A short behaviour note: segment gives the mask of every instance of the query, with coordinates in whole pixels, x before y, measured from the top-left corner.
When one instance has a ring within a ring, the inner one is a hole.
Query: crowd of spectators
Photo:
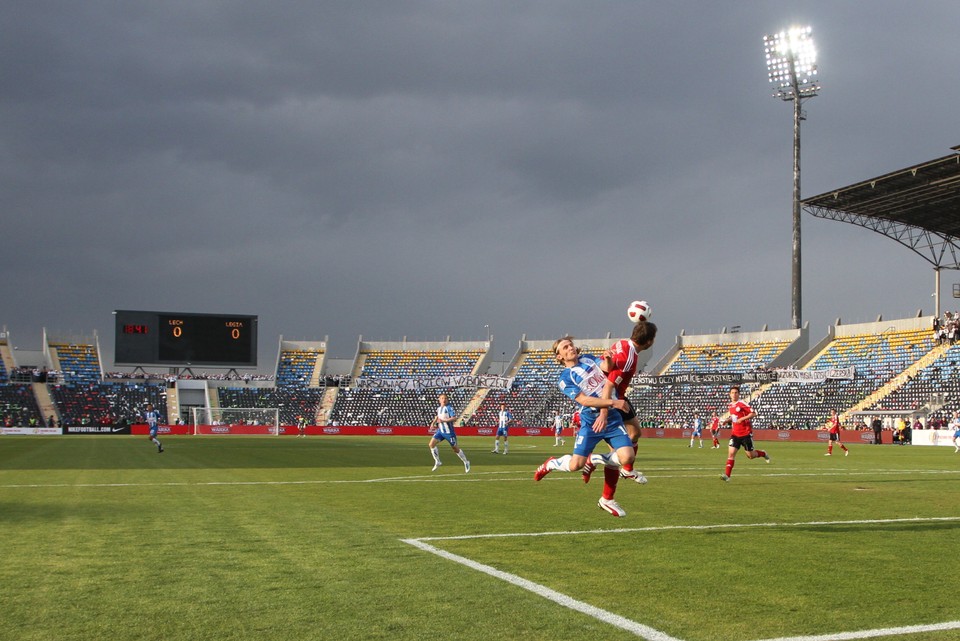
[[[960,313],[957,312],[945,311],[942,316],[934,316],[933,321],[933,326],[934,338],[938,344],[950,343],[955,345],[960,337]]]
[[[110,372],[105,374],[105,378],[109,379],[132,380],[165,380],[169,382],[179,380],[255,381],[273,381],[275,376],[267,374],[239,374],[232,370],[226,373],[194,372],[181,372],[177,374],[161,373],[154,373],[142,371],[119,372]]]

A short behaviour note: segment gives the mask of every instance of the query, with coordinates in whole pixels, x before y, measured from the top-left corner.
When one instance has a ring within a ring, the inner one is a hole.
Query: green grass
[[[616,520],[596,507],[602,475],[585,487],[578,474],[553,473],[537,484],[531,473],[548,455],[560,453],[549,438],[512,438],[509,456],[490,454],[490,438],[461,439],[474,467],[468,476],[447,446],[440,446],[445,465],[433,474],[425,437],[332,437],[308,438],[168,437],[161,455],[142,437],[8,437],[0,440],[0,639],[34,640],[153,639],[161,640],[420,639],[624,639],[622,630],[466,566],[409,545],[404,539],[509,533],[556,533],[544,536],[455,538],[428,541],[435,547],[528,580],[687,641],[740,641],[960,621],[956,592],[960,520],[960,457],[950,448],[853,445],[851,457],[824,457],[822,444],[769,443],[773,464],[739,458],[730,484],[719,480],[726,451],[688,449],[684,440],[642,440],[639,467],[651,478],[647,486],[623,482],[617,495],[629,516]],[[884,638],[935,641],[960,638],[957,629]],[[683,530],[674,526],[735,526]]]

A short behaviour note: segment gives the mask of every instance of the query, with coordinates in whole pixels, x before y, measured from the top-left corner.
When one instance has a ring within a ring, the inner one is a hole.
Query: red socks
[[[620,477],[618,469],[604,466],[604,485],[602,495],[603,499],[612,499],[615,494],[618,481]]]
[[[733,467],[735,463],[735,459],[729,458],[726,463],[725,472],[727,477],[731,476]]]

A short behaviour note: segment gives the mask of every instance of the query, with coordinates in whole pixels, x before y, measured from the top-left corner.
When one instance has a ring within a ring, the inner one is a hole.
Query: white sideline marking
[[[183,481],[128,483],[23,483],[0,484],[0,489],[31,488],[51,488],[146,487],[211,486],[301,485],[334,484],[359,484],[393,482],[473,482],[528,482],[532,479],[529,471],[510,470],[482,471],[474,469],[468,474],[459,471],[436,474],[427,473],[416,475],[349,480],[253,481],[203,481],[187,482]],[[810,477],[859,476],[893,476],[909,474],[941,475],[960,474],[959,469],[927,470],[874,470],[858,472],[791,472],[791,468],[780,468],[777,472],[757,473],[747,472],[735,478],[783,477],[798,476]],[[645,473],[650,480],[671,479],[713,478],[717,475],[712,472],[705,474],[659,474],[656,467]],[[552,475],[540,482],[580,481],[579,474]],[[712,468],[690,468],[695,472]],[[502,478],[481,478],[498,475]]]
[[[952,621],[937,624],[915,625],[892,628],[888,628],[807,636],[783,637],[773,639],[757,640],[760,641],[844,641],[889,636],[941,631],[960,629],[960,621]]]
[[[682,641],[665,633],[645,625],[575,599],[542,585],[492,567],[440,549],[423,542],[419,539],[404,539],[403,542],[446,559],[456,562],[526,590],[569,609],[585,614],[598,620],[626,631],[649,641]]]
[[[817,521],[786,523],[719,524],[694,526],[666,526],[530,533],[507,533],[401,539],[402,542],[524,589],[553,602],[629,632],[648,641],[683,641],[651,627],[583,602],[534,582],[430,545],[427,541],[459,540],[489,538],[553,536],[681,530],[706,530],[723,529],[878,524],[893,524],[909,522],[951,522],[960,521],[960,517],[917,517],[913,518],[852,520],[844,521]],[[803,636],[781,637],[756,641],[845,641],[960,629],[960,620],[947,622]]]
[[[759,523],[653,526],[634,528],[618,528],[570,531],[531,532],[523,533],[499,533],[436,537],[422,537],[416,540],[424,541],[463,540],[493,538],[535,537],[550,536],[572,536],[588,534],[607,534],[686,530],[697,531],[731,529],[819,526],[877,524],[890,524],[924,522],[960,522],[960,517],[913,517],[915,518],[873,519],[833,521],[785,522],[781,523],[773,522]]]

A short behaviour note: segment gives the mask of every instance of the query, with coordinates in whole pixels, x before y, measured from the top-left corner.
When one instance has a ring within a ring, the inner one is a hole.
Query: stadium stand
[[[800,353],[806,344],[805,330],[778,330],[770,332],[735,333],[695,336],[681,336],[675,351],[664,358],[653,373],[664,375],[692,373],[716,373],[741,374],[773,367],[791,352]],[[729,385],[672,384],[660,386],[637,386],[631,389],[628,395],[643,425],[650,427],[682,427],[691,421],[695,413],[706,419],[713,412],[724,413],[727,407]]]
[[[78,384],[99,382],[102,377],[102,371],[96,345],[86,344],[48,343],[52,358],[56,364],[55,368],[61,371],[64,382]]]
[[[218,403],[223,408],[278,408],[280,424],[294,425],[300,415],[313,422],[323,399],[325,388],[299,388],[286,386],[284,387],[217,387]]]
[[[352,374],[353,387],[341,388],[327,420],[330,425],[426,425],[433,419],[437,396],[442,389],[401,390],[389,387],[373,388],[359,386],[365,381],[456,376],[469,376],[479,371],[487,356],[485,344],[448,342],[395,343],[391,342],[361,343]],[[462,415],[478,391],[476,387],[467,386],[446,390],[457,412]]]
[[[115,382],[77,384],[73,383],[53,384],[48,386],[63,425],[70,426],[93,425],[113,425],[124,421],[130,423],[139,421],[143,410],[147,403],[152,403],[161,413],[162,420],[166,422],[166,389],[161,385],[149,383]]]
[[[4,427],[11,427],[40,426],[45,425],[37,401],[30,384],[4,383],[0,385],[0,419]]]
[[[318,373],[322,369],[325,352],[324,347],[314,347],[300,348],[292,346],[287,348],[282,345],[278,361],[275,380],[278,387],[311,387]]]
[[[854,406],[934,348],[933,331],[921,326],[927,322],[923,319],[911,319],[894,323],[875,323],[837,328],[846,332],[837,336],[821,351],[813,357],[805,369],[814,371],[835,368],[854,367],[856,374],[853,380],[829,380],[814,387],[801,383],[778,383],[767,388],[753,403],[758,415],[758,424],[762,426],[813,429],[820,427],[833,409],[843,412]]]
[[[300,415],[320,425],[428,425],[440,390],[449,393],[461,419],[458,424],[493,427],[501,402],[522,426],[549,427],[555,415],[569,416],[576,408],[555,386],[559,370],[551,352],[552,341],[522,341],[509,363],[496,372],[514,380],[509,390],[470,387],[403,389],[389,381],[488,374],[491,366],[487,343],[429,342],[360,342],[350,370],[341,367],[336,386],[325,373],[326,343],[281,341],[274,385],[250,376],[208,387],[210,407],[279,407],[281,423],[293,424]],[[816,384],[773,382],[744,386],[758,415],[754,425],[760,428],[804,429],[818,427],[833,407],[843,412],[895,411],[925,415],[944,421],[960,408],[960,345],[935,334],[929,317],[833,327],[813,349],[806,349],[807,329],[681,336],[658,364],[647,368],[648,374],[741,373],[791,366],[809,372],[853,367],[854,379],[832,379]],[[13,380],[9,369],[13,356],[0,363],[0,396],[5,424],[43,425],[43,414],[54,408],[65,426],[136,420],[148,401],[166,413],[167,385],[179,385],[178,375],[162,381],[149,377],[104,380],[97,346],[79,341],[50,341],[43,369],[61,373],[46,383],[36,377],[37,367],[14,367],[20,378]],[[728,385],[672,384],[637,385],[628,393],[645,426],[683,427],[697,411],[702,417],[726,408]],[[614,342],[610,337],[578,341],[585,352],[598,353]],[[191,376],[212,381],[231,377],[189,372]],[[37,402],[40,390],[51,397],[43,410]]]

